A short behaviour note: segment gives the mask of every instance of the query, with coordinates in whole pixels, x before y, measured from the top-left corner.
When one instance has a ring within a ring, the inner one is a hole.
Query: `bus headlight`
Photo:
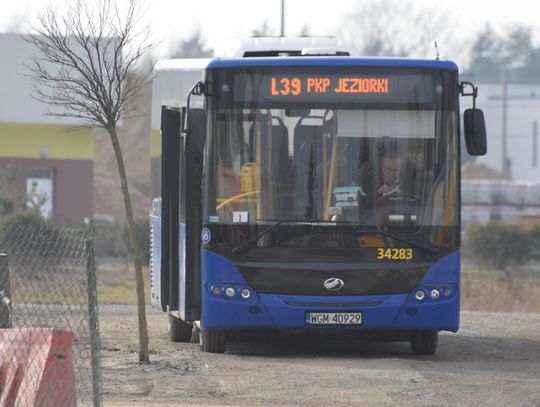
[[[225,295],[230,298],[234,297],[236,293],[236,290],[232,287],[226,287],[224,293],[225,291]]]
[[[415,294],[415,298],[419,301],[423,301],[425,298],[425,292],[422,290],[417,290]]]
[[[432,289],[430,292],[430,296],[432,299],[436,299],[440,298],[440,294],[441,294],[439,290],[437,289]]]
[[[245,288],[241,290],[240,294],[243,299],[249,299],[251,295],[251,293],[249,289]]]

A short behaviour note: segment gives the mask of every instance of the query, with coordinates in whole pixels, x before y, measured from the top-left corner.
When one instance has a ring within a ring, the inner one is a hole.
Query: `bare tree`
[[[135,114],[129,102],[140,96],[142,90],[149,81],[149,73],[137,72],[137,65],[143,55],[152,47],[149,41],[150,30],[148,26],[140,27],[141,7],[137,0],[129,0],[126,10],[121,10],[113,0],[98,0],[94,2],[78,1],[69,3],[65,15],[48,6],[40,15],[31,35],[25,38],[37,48],[36,54],[32,57],[29,75],[34,81],[33,97],[51,107],[50,115],[80,119],[88,124],[103,128],[110,136],[118,168],[135,271],[138,306],[139,340],[139,362],[149,362],[147,325],[145,311],[145,299],[140,251],[136,240],[133,214],[124,161],[117,131],[120,120]]]
[[[454,18],[452,13],[439,7],[417,7],[411,1],[393,0],[373,0],[368,2],[359,2],[356,7],[344,23],[342,30],[345,34],[355,39],[363,54],[372,56],[427,57],[433,58],[437,55],[433,41],[437,41],[444,58],[451,54],[455,57],[462,52],[463,47],[456,32]]]

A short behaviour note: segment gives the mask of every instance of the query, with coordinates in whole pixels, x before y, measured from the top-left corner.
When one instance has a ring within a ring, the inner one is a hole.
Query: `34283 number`
[[[377,248],[377,260],[413,260],[413,249],[405,248]]]

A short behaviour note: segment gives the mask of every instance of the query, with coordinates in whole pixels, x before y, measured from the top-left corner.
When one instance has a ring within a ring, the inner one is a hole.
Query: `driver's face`
[[[397,180],[399,176],[400,172],[400,167],[401,163],[399,157],[385,157],[383,159],[382,168],[383,178],[386,183],[391,184]]]

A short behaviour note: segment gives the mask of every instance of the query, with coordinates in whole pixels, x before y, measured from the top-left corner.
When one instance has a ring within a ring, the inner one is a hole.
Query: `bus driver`
[[[380,199],[392,194],[402,193],[402,185],[400,173],[401,171],[401,158],[396,150],[392,150],[384,153],[382,160],[382,168],[381,166],[383,184],[377,189],[378,199]]]

